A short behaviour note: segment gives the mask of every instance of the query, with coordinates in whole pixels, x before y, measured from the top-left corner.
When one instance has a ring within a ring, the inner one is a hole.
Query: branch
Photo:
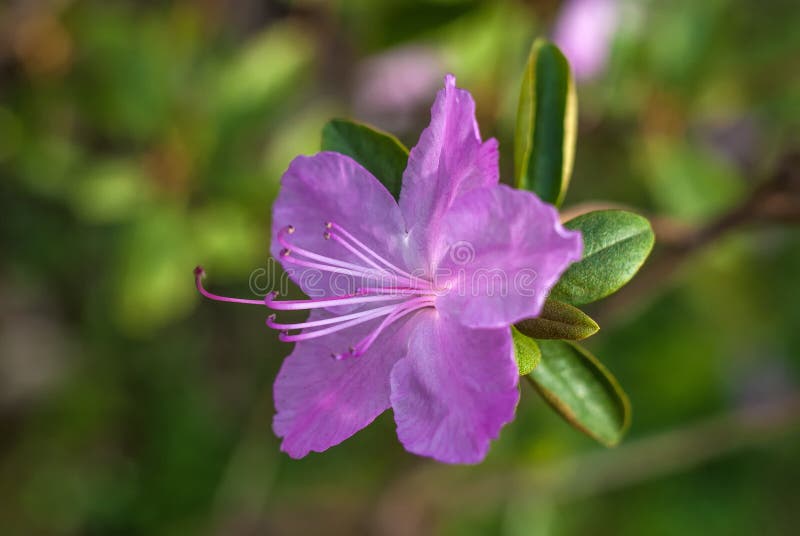
[[[425,464],[390,486],[377,505],[373,526],[375,533],[400,536],[430,532],[438,517],[449,510],[471,508],[494,508],[513,498],[529,498],[534,505],[539,500],[564,503],[622,488],[679,471],[687,470],[746,446],[767,442],[795,428],[800,419],[800,392],[789,397],[715,417],[685,427],[629,442],[613,450],[597,451],[531,469],[510,468],[485,474],[481,468],[459,468],[430,464]],[[800,223],[800,152],[789,152],[779,163],[774,173],[757,187],[742,203],[707,225],[697,229],[666,219],[653,219],[658,247],[653,259],[623,291],[604,301],[600,317],[628,310],[633,299],[655,291],[692,255],[734,230],[757,223]],[[612,204],[594,203],[575,207],[561,215],[564,220],[592,210],[627,207]]]
[[[437,518],[452,510],[496,508],[515,498],[524,498],[534,505],[544,502],[562,504],[632,486],[642,482],[694,468],[715,459],[744,448],[769,442],[796,429],[800,419],[800,392],[786,397],[703,420],[691,425],[629,442],[615,449],[596,451],[532,468],[510,468],[486,474],[479,467],[463,468],[426,464],[388,489],[377,506],[373,529],[375,533],[397,536],[425,533]]]
[[[672,220],[661,218],[652,218],[656,239],[656,250],[653,257],[627,286],[598,305],[597,317],[605,320],[630,309],[634,300],[639,301],[657,289],[680,268],[687,259],[732,231],[756,224],[800,224],[800,150],[786,153],[780,160],[771,176],[754,189],[744,201],[710,223],[698,229],[683,225]]]

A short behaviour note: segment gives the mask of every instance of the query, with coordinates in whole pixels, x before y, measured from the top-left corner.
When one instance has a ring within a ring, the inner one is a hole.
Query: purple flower
[[[431,93],[439,86],[443,60],[435,49],[414,45],[395,48],[367,59],[359,67],[356,73],[353,106],[359,117],[392,130],[407,130],[422,106],[426,106]]]
[[[267,296],[266,305],[275,310],[311,310],[307,322],[278,324],[273,314],[266,323],[281,331],[280,340],[297,343],[278,374],[274,389],[276,411],[273,427],[288,455],[299,459],[312,451],[323,451],[353,435],[390,407],[394,412],[399,439],[408,451],[449,463],[481,462],[503,425],[513,419],[519,393],[510,324],[539,314],[547,294],[565,269],[582,255],[581,234],[563,229],[556,210],[531,193],[499,184],[497,140],[481,141],[471,94],[455,86],[455,78],[449,74],[433,105],[430,124],[410,154],[398,203],[378,180],[351,158],[331,151],[294,159],[285,174],[274,207],[272,252],[311,300],[279,301],[275,292]]]
[[[578,80],[588,80],[602,73],[606,65],[613,37],[619,22],[619,8],[616,0],[569,0],[564,5],[555,25],[553,38],[568,59]]]

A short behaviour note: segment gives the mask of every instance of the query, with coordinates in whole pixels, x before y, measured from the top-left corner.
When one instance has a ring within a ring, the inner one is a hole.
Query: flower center
[[[400,319],[418,310],[434,306],[438,292],[430,281],[418,277],[400,268],[367,246],[345,229],[333,222],[326,222],[322,237],[339,245],[343,254],[350,253],[358,259],[359,264],[316,253],[292,244],[288,237],[296,231],[292,225],[278,231],[277,239],[283,248],[280,253],[282,262],[334,274],[341,274],[357,278],[368,283],[351,293],[339,296],[305,300],[277,300],[278,292],[270,292],[263,301],[224,297],[210,293],[202,286],[203,269],[198,266],[195,270],[196,284],[199,292],[206,297],[218,301],[264,305],[273,310],[307,310],[349,305],[367,306],[355,312],[339,314],[319,320],[296,323],[277,323],[275,314],[268,316],[266,323],[271,328],[280,330],[279,340],[286,342],[297,342],[317,338],[382,317],[382,321],[364,337],[341,353],[333,353],[332,357],[339,360],[363,355],[384,330]]]

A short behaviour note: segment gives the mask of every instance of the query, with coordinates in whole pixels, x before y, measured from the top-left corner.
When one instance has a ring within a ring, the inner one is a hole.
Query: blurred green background
[[[333,116],[355,117],[394,132],[411,146],[427,122],[430,104],[447,71],[476,97],[482,134],[500,139],[504,180],[510,180],[513,122],[522,67],[533,38],[551,35],[569,9],[559,0],[227,1],[8,0],[0,4],[0,534],[7,535],[365,534],[748,535],[796,534],[800,516],[800,308],[800,232],[781,217],[738,226],[684,252],[679,265],[657,271],[675,235],[702,228],[737,207],[800,141],[800,7],[795,0],[610,1],[614,29],[592,42],[592,24],[576,32],[607,55],[579,84],[580,125],[575,170],[565,209],[590,201],[627,205],[654,218],[660,242],[643,282],[590,310],[604,329],[587,344],[613,370],[632,398],[635,419],[627,440],[609,451],[569,428],[525,385],[516,421],[506,427],[484,464],[474,467],[443,467],[403,452],[395,437],[391,412],[341,446],[296,462],[284,456],[271,432],[271,384],[288,349],[264,324],[265,310],[200,301],[193,287],[192,268],[202,262],[212,288],[231,295],[249,295],[250,278],[267,265],[270,210],[282,172],[295,155],[318,151],[320,128]],[[778,199],[783,214],[797,210],[796,199]]]

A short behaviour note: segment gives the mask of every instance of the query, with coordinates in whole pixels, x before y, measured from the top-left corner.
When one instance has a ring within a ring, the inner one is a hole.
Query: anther
[[[326,221],[324,225],[326,229],[331,229],[333,227],[333,223],[329,221],[327,223]]]
[[[290,225],[286,228],[286,232],[289,234],[293,234],[295,231],[295,227],[291,225]]]
[[[332,235],[331,234],[330,232],[326,231],[323,234],[323,238],[326,240],[330,240]]]
[[[284,248],[280,251],[280,255],[283,257],[284,257],[288,256],[291,252],[292,251],[288,248]]]

